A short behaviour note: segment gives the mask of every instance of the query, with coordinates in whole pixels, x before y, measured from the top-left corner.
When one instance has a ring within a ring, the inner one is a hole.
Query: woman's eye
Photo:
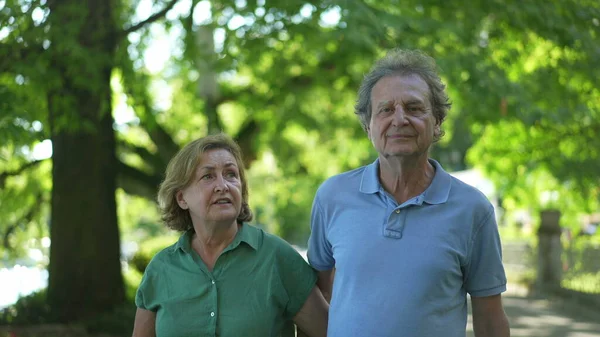
[[[211,176],[210,174],[205,174],[207,175],[203,175],[201,178],[201,180],[208,180],[212,177]]]
[[[237,177],[237,173],[233,172],[229,172],[227,175],[228,177],[233,178]]]

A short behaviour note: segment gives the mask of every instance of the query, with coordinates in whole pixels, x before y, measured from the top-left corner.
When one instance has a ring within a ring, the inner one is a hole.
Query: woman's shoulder
[[[171,264],[171,261],[175,252],[177,251],[178,247],[178,242],[175,242],[159,250],[150,260],[146,268],[151,271],[156,271],[161,269]]]
[[[249,231],[252,231],[254,236],[255,234],[261,243],[261,249],[273,250],[282,251],[296,251],[293,247],[289,242],[275,234],[269,232],[262,228],[255,226],[246,224],[248,227]]]

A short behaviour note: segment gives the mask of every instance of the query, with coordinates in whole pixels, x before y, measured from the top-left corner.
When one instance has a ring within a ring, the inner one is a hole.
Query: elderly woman
[[[148,265],[136,295],[137,308],[133,336],[213,336],[228,337],[251,336],[280,336],[284,326],[291,318],[305,334],[315,337],[326,335],[328,305],[316,285],[317,274],[292,247],[283,240],[246,223],[253,218],[248,203],[248,187],[239,146],[228,136],[220,134],[198,139],[185,146],[168,164],[165,179],[158,192],[158,200],[164,222],[170,228],[184,233],[177,242],[158,253]]]

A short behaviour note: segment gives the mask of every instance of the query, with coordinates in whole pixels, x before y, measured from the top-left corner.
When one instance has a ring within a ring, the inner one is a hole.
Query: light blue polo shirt
[[[434,160],[429,161],[437,169],[432,183],[422,194],[400,205],[381,186],[378,176],[379,161],[363,167],[329,178],[319,188],[313,204],[308,253],[309,263],[320,271],[336,268],[329,318],[328,337],[465,337],[467,317],[467,293],[474,297],[497,295],[506,290],[506,278],[501,258],[501,245],[492,205],[481,192],[451,176]]]

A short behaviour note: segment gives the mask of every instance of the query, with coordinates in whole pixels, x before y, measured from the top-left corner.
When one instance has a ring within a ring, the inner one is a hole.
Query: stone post
[[[562,264],[561,259],[562,247],[560,239],[561,233],[561,228],[559,222],[561,214],[559,210],[543,210],[540,215],[541,217],[541,222],[537,233],[538,237],[538,263],[537,284],[540,290],[549,290],[559,288],[562,277]]]

